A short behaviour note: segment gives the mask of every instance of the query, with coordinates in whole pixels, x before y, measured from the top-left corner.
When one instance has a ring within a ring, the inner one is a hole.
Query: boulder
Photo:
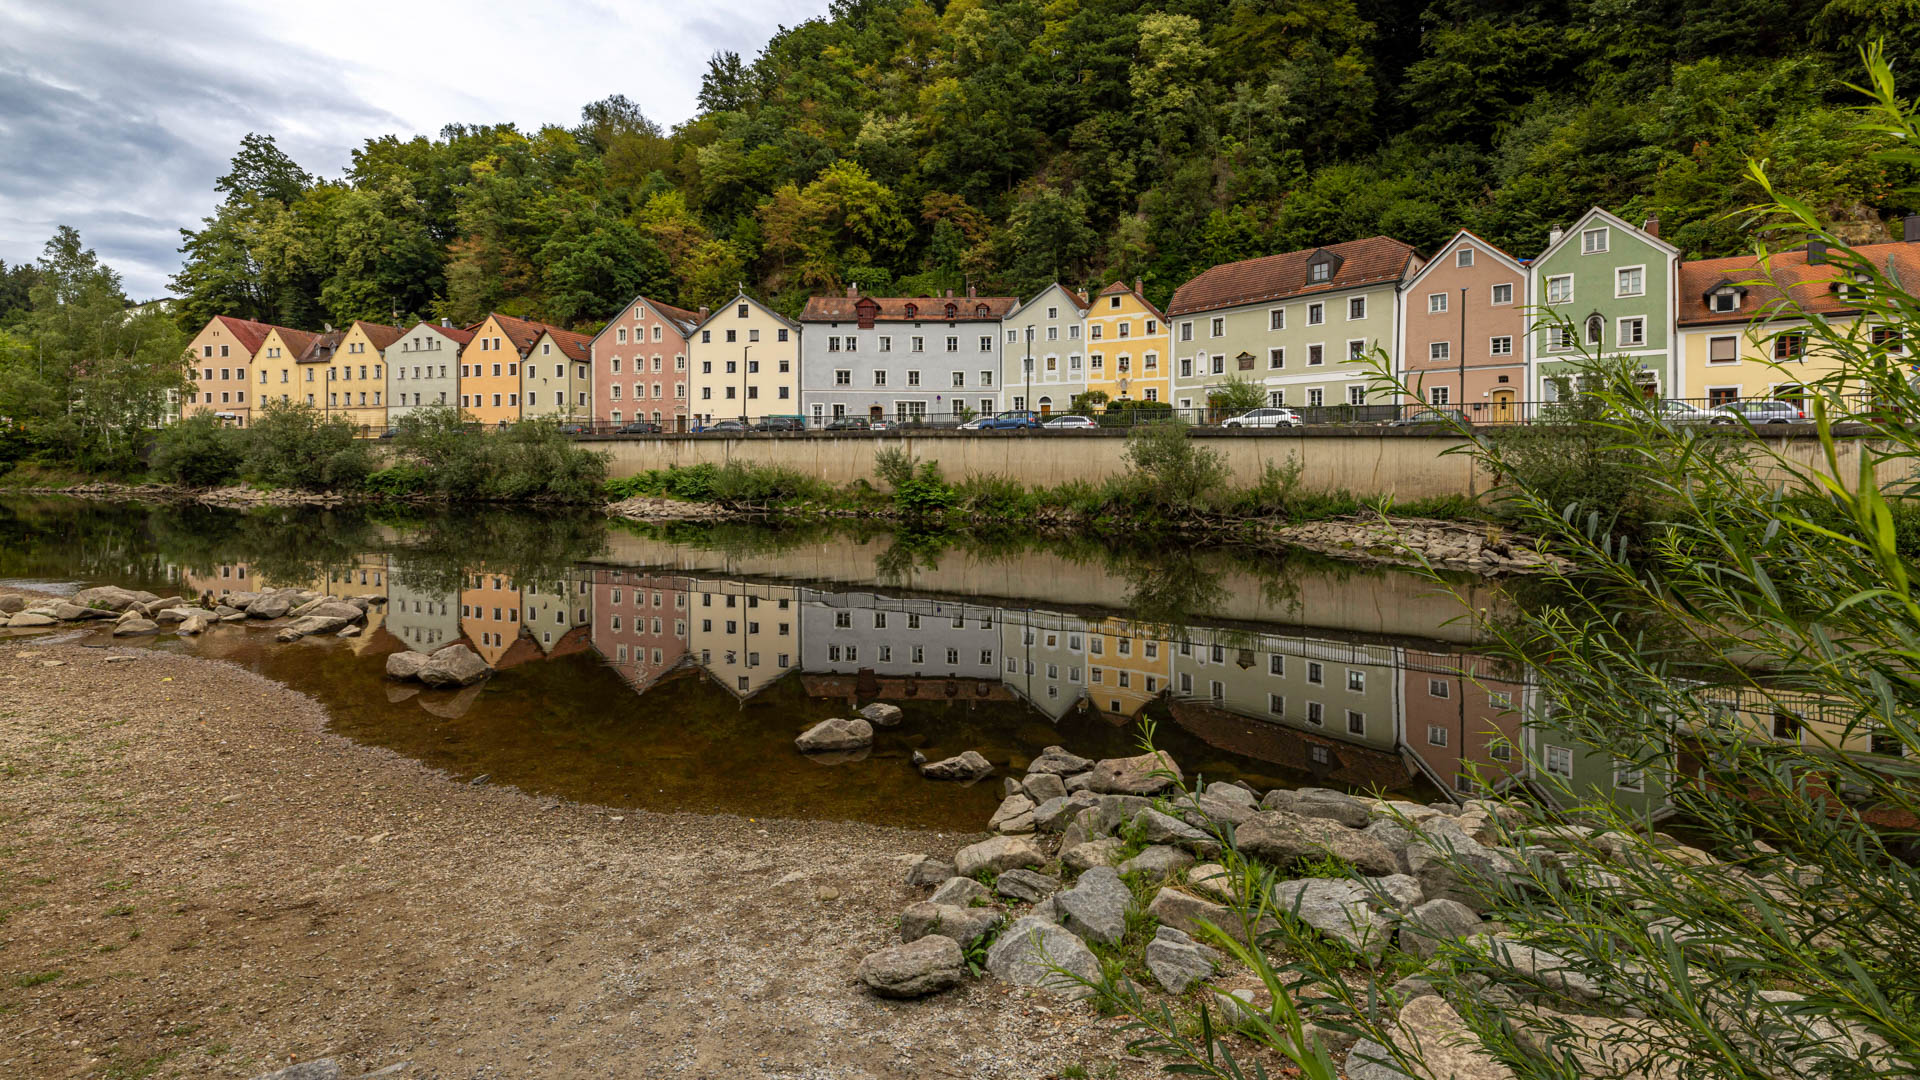
[[[1325,788],[1303,788],[1294,792],[1294,806],[1292,812],[1301,817],[1334,820],[1349,828],[1363,829],[1373,820],[1369,804],[1351,795]]]
[[[948,879],[938,887],[928,899],[928,903],[959,907],[971,907],[975,899],[988,900],[991,895],[988,888],[975,879],[956,875]]]
[[[1424,895],[1417,880],[1410,875],[1394,874],[1390,875],[1367,877],[1363,883],[1371,894],[1370,903],[1378,910],[1389,910],[1399,912],[1410,911],[1424,900]]]
[[[1027,773],[1051,773],[1064,777],[1068,777],[1085,772],[1094,766],[1091,760],[1072,754],[1058,746],[1048,746],[1042,754],[1027,766]]]
[[[1235,892],[1231,877],[1222,865],[1215,863],[1207,863],[1190,867],[1187,876],[1187,886],[1205,898],[1222,903],[1232,903],[1235,899]]]
[[[1005,798],[990,820],[988,826],[991,831],[1006,833],[1032,833],[1035,827],[1034,802],[1024,794],[1014,794]]]
[[[1475,949],[1486,953],[1494,963],[1509,969],[1522,978],[1549,991],[1583,1001],[1600,1001],[1603,996],[1601,988],[1588,976],[1576,970],[1570,962],[1554,952],[1500,938],[1482,937],[1474,943]]]
[[[24,610],[26,606],[26,599],[17,594],[0,595],[0,614],[12,615]]]
[[[799,751],[808,755],[851,752],[870,748],[873,741],[872,727],[863,719],[834,718],[820,722],[795,738],[795,744]]]
[[[1349,1051],[1343,1065],[1343,1071],[1348,1080],[1415,1080],[1399,1069],[1390,1051],[1379,1043],[1364,1038],[1357,1041]]]
[[[118,622],[113,631],[113,636],[131,636],[155,633],[159,630],[159,625],[151,620],[140,618],[135,618]]]
[[[355,604],[323,598],[307,606],[306,615],[337,618],[343,621],[343,625],[363,621],[366,615],[365,609]]]
[[[1046,772],[1030,772],[1024,779],[1022,788],[1037,806],[1053,798],[1064,798],[1067,794],[1064,780],[1058,774]]]
[[[1067,776],[1066,781],[1066,786],[1070,795],[1074,793],[1090,791],[1092,777],[1091,770]]]
[[[1195,827],[1150,807],[1138,811],[1131,819],[1132,826],[1142,840],[1149,844],[1173,844],[1201,853],[1216,853],[1221,849],[1218,841],[1211,835]]]
[[[903,721],[903,712],[898,706],[880,702],[873,702],[858,709],[858,715],[876,727],[895,727]]]
[[[1119,861],[1125,844],[1117,838],[1105,837],[1080,844],[1070,849],[1063,849],[1060,856],[1062,865],[1079,873],[1097,867],[1111,866]]]
[[[1059,891],[1063,883],[1057,878],[1031,870],[1016,868],[1000,874],[996,880],[994,891],[999,895],[1023,902],[1037,903]]]
[[[1486,925],[1479,915],[1465,905],[1451,899],[1440,898],[1427,901],[1413,908],[1399,929],[1398,936],[1400,948],[1423,959],[1431,958],[1443,940],[1464,938],[1483,929]]]
[[[389,654],[386,660],[385,670],[388,677],[403,680],[416,678],[429,659],[428,655],[416,651],[406,650]]]
[[[61,602],[54,606],[53,615],[63,621],[79,621],[106,617],[109,613],[100,609],[78,605],[68,602]]]
[[[24,611],[10,616],[6,625],[12,628],[36,628],[57,625],[58,620],[52,615],[29,611]]]
[[[192,636],[205,632],[211,624],[209,617],[205,614],[196,614],[182,621],[176,628],[176,633],[181,635]]]
[[[1073,888],[1056,894],[1053,899],[1056,911],[1060,914],[1062,926],[1087,940],[1116,945],[1124,936],[1126,927],[1126,912],[1133,899],[1131,892],[1111,866],[1096,866],[1085,871]]]
[[[929,935],[910,942],[881,949],[863,958],[857,969],[858,977],[877,995],[892,998],[915,998],[949,989],[960,984],[967,974],[962,948],[951,938],[940,935]]]
[[[1039,803],[1033,812],[1036,827],[1041,831],[1052,832],[1062,832],[1081,811],[1097,806],[1097,796],[1082,792],[1073,796],[1052,798]]]
[[[1348,880],[1310,878],[1277,883],[1273,889],[1276,908],[1297,918],[1325,936],[1343,943],[1370,960],[1384,953],[1391,937],[1391,924],[1367,905],[1367,891],[1355,882]]]
[[[1209,940],[1202,924],[1211,924],[1244,943],[1253,944],[1253,938],[1279,928],[1271,917],[1262,918],[1255,929],[1257,933],[1249,936],[1247,924],[1230,908],[1173,887],[1163,887],[1148,906],[1148,913],[1164,925],[1172,926],[1201,941]]]
[[[909,906],[900,917],[901,942],[911,942],[930,935],[946,936],[964,947],[990,933],[1000,920],[1000,913],[990,908],[969,908],[923,901]]]
[[[234,612],[234,613],[221,616],[220,621],[230,623],[245,621],[248,617],[245,612]]]
[[[1155,938],[1147,945],[1144,959],[1148,970],[1165,989],[1174,994],[1184,993],[1193,984],[1211,977],[1221,961],[1221,955],[1211,947],[1201,944],[1176,927],[1162,925],[1158,928]]]
[[[959,755],[920,766],[920,771],[924,778],[935,780],[968,782],[978,780],[992,773],[993,767],[987,759],[976,751],[969,750]]]
[[[1238,787],[1216,784],[1210,790],[1179,804],[1179,817],[1202,830],[1221,823],[1239,825],[1258,812],[1257,805],[1251,801],[1251,795]],[[1247,801],[1223,797],[1215,792],[1222,788],[1246,795]]]
[[[1292,790],[1276,788],[1269,791],[1259,804],[1261,810],[1294,812],[1297,798],[1296,792]]]
[[[1155,795],[1177,784],[1182,778],[1179,768],[1170,755],[1163,751],[1133,757],[1102,760],[1095,764],[1090,774],[1089,789],[1097,792],[1146,796]]]
[[[296,619],[280,628],[276,635],[276,640],[284,643],[294,641],[313,634],[333,633],[346,625],[345,620],[333,616],[315,615],[308,615]]]
[[[478,654],[464,644],[453,644],[436,651],[430,655],[427,663],[421,667],[418,676],[422,682],[433,687],[464,687],[478,683],[492,674],[492,669]]]
[[[1139,873],[1152,880],[1163,880],[1194,863],[1194,856],[1178,848],[1165,845],[1154,845],[1119,864],[1118,871],[1123,874]]]
[[[906,879],[906,884],[913,887],[921,887],[939,884],[957,875],[953,862],[925,855],[919,857],[910,865]]]
[[[1479,880],[1515,872],[1519,868],[1511,857],[1500,851],[1482,846],[1460,835],[1442,839],[1437,843],[1432,839],[1412,843],[1405,852],[1407,871],[1420,880],[1423,891],[1428,898],[1451,898],[1480,911],[1485,905],[1484,887]]]
[[[1012,985],[1041,987],[1068,999],[1085,999],[1096,992],[1090,984],[1101,976],[1099,961],[1083,941],[1065,928],[1031,916],[1019,920],[1001,934],[988,951],[987,968],[994,976]]]
[[[294,598],[288,593],[269,593],[258,598],[249,603],[246,609],[248,617],[262,619],[276,619],[286,616],[294,605]]]
[[[160,612],[166,609],[188,605],[186,598],[176,595],[170,597],[155,599],[143,604],[144,613],[150,618],[154,617]]]
[[[168,624],[180,622],[205,610],[196,607],[181,605],[176,605],[151,611],[149,617],[162,624]]]
[[[1326,819],[1298,817],[1282,811],[1262,811],[1238,827],[1235,836],[1237,845],[1246,854],[1280,865],[1332,855],[1350,862],[1365,875],[1390,875],[1400,872],[1401,864],[1393,852],[1365,832],[1350,829]]]
[[[1016,836],[999,836],[960,849],[955,858],[955,873],[960,876],[973,877],[983,871],[996,874],[1019,868],[1036,868],[1047,862],[1040,850],[1028,838]]]
[[[1459,1080],[1513,1080],[1515,1074],[1505,1065],[1490,1055],[1453,1007],[1436,995],[1416,998],[1401,1009],[1398,1020],[1406,1049],[1434,1075]]]

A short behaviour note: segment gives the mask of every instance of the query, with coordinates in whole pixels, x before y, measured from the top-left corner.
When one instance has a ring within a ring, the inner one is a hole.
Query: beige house
[[[317,408],[325,405],[325,384],[315,379],[313,368],[299,369],[299,360],[312,346],[319,335],[275,326],[264,339],[254,364],[259,402],[303,403]]]
[[[797,416],[800,412],[799,390],[800,328],[742,291],[730,302],[706,314],[694,332],[689,349],[690,368],[688,383],[693,417],[702,422],[745,418],[752,423],[769,416]]]
[[[343,417],[353,424],[374,434],[384,430],[388,422],[387,376],[385,356],[387,350],[406,333],[400,328],[356,320],[343,334],[338,348],[331,357],[326,375],[329,415]]]
[[[184,417],[211,411],[235,426],[246,427],[253,407],[259,400],[259,391],[252,386],[250,377],[254,360],[266,339],[275,328],[267,324],[217,315],[191,341],[188,350],[193,385],[183,406]]]
[[[532,343],[521,366],[522,418],[552,417],[567,421],[588,421],[592,415],[591,337],[543,325],[540,336]]]

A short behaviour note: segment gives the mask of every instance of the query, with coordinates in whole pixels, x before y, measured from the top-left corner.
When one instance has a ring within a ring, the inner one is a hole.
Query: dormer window
[[[957,314],[957,306],[951,302],[945,305],[945,311],[946,317],[950,320],[954,318]]]
[[[1331,252],[1325,250],[1316,252],[1310,257],[1308,265],[1308,280],[1309,284],[1325,283],[1331,281],[1343,259]]]
[[[1735,290],[1729,289],[1716,290],[1711,296],[1710,305],[1712,311],[1721,313],[1737,311],[1740,306],[1740,296]]]
[[[908,303],[905,307],[905,314],[908,319],[913,319],[918,317],[918,309],[916,304]]]
[[[1331,271],[1331,264],[1324,262],[1317,262],[1309,266],[1309,281],[1314,282],[1324,282],[1330,279]]]

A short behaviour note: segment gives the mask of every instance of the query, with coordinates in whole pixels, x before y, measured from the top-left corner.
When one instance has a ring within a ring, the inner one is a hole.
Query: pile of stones
[[[390,654],[386,662],[386,674],[391,678],[402,681],[413,680],[434,688],[456,688],[469,686],[487,679],[494,671],[481,657],[465,644],[455,643],[427,654],[409,650]]]
[[[932,891],[900,916],[900,943],[876,951],[859,962],[857,976],[876,996],[915,998],[959,986],[976,964],[1001,981],[1073,999],[1090,997],[1103,972],[1096,947],[1120,945],[1134,919],[1134,946],[1147,934],[1143,964],[1161,991],[1177,996],[1208,983],[1217,1009],[1238,1001],[1263,1010],[1265,992],[1232,987],[1255,982],[1206,943],[1205,922],[1250,945],[1276,925],[1245,926],[1234,904],[1236,886],[1220,862],[1222,825],[1230,824],[1239,854],[1283,870],[1318,863],[1353,867],[1353,875],[1278,880],[1272,911],[1350,949],[1362,964],[1377,962],[1389,947],[1429,960],[1444,941],[1459,940],[1513,973],[1515,986],[1550,992],[1551,1002],[1528,1001],[1545,1025],[1567,1024],[1588,1032],[1621,1022],[1617,996],[1548,950],[1514,939],[1488,915],[1475,881],[1551,870],[1567,881],[1604,889],[1612,877],[1592,853],[1607,850],[1608,835],[1570,824],[1518,833],[1521,817],[1515,809],[1487,800],[1421,805],[1313,788],[1258,791],[1243,784],[1215,782],[1188,793],[1176,763],[1165,752],[1096,762],[1050,746],[1007,789],[989,824],[992,837],[960,848],[952,860],[919,856],[908,871],[907,886]],[[1486,1051],[1427,979],[1414,974],[1393,986],[1397,1030],[1446,1075],[1471,1080],[1512,1075]],[[1313,1029],[1352,1080],[1401,1080],[1385,1046]],[[1656,835],[1672,858],[1699,864],[1713,861],[1707,853]],[[1481,994],[1508,994],[1506,987],[1490,982]],[[1129,882],[1148,884],[1137,896]]]
[[[224,592],[216,599],[210,593],[196,599],[178,595],[163,597],[144,591],[102,586],[83,590],[66,599],[31,602],[16,594],[0,596],[0,616],[11,629],[42,629],[94,621],[111,621],[113,636],[130,637],[170,631],[186,637],[203,633],[216,623],[271,622],[278,641],[289,642],[320,633],[346,637],[359,635],[371,607],[386,603],[383,596],[358,596],[343,599],[302,589],[279,589],[261,592]]]

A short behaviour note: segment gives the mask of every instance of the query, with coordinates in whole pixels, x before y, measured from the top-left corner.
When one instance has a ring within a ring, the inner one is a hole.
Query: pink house
[[[688,652],[688,606],[685,577],[627,570],[607,570],[594,572],[591,645],[629,685],[642,692],[680,665]]]
[[[1528,332],[1529,276],[1523,263],[1468,231],[1461,230],[1413,275],[1401,290],[1398,349],[1400,378],[1416,387],[1420,400],[1438,408],[1457,409],[1474,423],[1510,423],[1517,418],[1516,404],[1524,399]]]
[[[669,431],[685,431],[688,414],[688,340],[704,315],[655,302],[643,296],[634,298],[596,335],[591,344],[593,388],[592,420],[617,426],[643,421],[656,424]]]

